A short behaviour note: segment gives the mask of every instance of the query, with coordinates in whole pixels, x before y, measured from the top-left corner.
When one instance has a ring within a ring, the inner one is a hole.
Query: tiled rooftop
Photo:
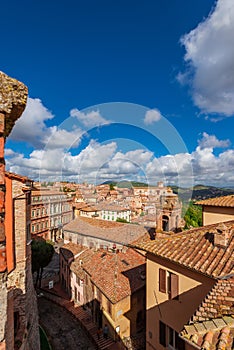
[[[233,349],[234,323],[234,275],[230,275],[229,277],[218,280],[203,302],[196,311],[188,325],[185,326],[181,334],[184,339],[197,345],[203,349],[216,350],[229,350]]]
[[[111,203],[103,202],[105,203],[101,203],[97,204],[97,210],[111,211],[120,212],[129,210],[129,209],[120,205],[115,204]]]
[[[234,326],[234,316],[225,316],[221,318],[211,319],[210,321],[200,322],[185,326],[183,331],[181,332],[181,336],[186,340],[195,345],[200,349],[207,350],[233,350]]]
[[[9,179],[13,179],[18,180],[24,183],[27,182],[32,182],[34,181],[25,176],[20,175],[15,173],[9,172],[6,171],[5,174],[5,176],[9,178]]]
[[[224,276],[234,272],[234,221],[225,222],[226,230],[228,237],[226,247],[219,246],[214,244],[214,238],[215,232],[220,229],[220,224],[213,224],[175,234],[165,237],[157,238],[154,240],[150,240],[149,235],[137,240],[134,244],[138,249],[141,249],[160,257],[165,258],[171,261],[212,277]]]
[[[234,315],[234,274],[230,278],[218,280],[214,286],[193,316],[191,321],[193,322],[210,320],[211,318],[215,318],[222,317],[225,315]]]
[[[128,244],[134,240],[145,235],[146,231],[143,226],[131,224],[126,224],[112,221],[100,220],[95,219],[91,218],[81,217],[77,217],[77,218],[64,226],[64,230],[69,232],[78,233],[85,236],[91,236],[96,238],[105,239],[105,240],[122,244]]]
[[[213,206],[230,207],[234,207],[234,195],[227,195],[229,196],[225,196],[213,198],[204,199],[206,200],[197,201],[196,204],[201,205]]]
[[[80,260],[82,260],[82,269],[86,271],[90,275],[93,282],[112,303],[115,303],[130,295],[145,285],[145,259],[142,255],[131,249],[129,249],[124,253],[120,252],[116,253],[106,251],[101,249],[97,251],[93,249],[88,249],[77,258],[72,264],[70,269],[80,275],[81,269]]]
[[[69,242],[69,243],[64,245],[60,248],[60,252],[66,260],[68,260],[73,257],[74,257],[78,254],[86,249],[88,249],[79,245]]]

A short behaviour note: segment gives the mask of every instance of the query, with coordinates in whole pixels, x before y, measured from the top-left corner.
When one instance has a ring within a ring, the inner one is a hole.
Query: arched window
[[[164,231],[168,232],[169,230],[169,217],[167,215],[163,215],[162,218],[162,225],[163,231]]]

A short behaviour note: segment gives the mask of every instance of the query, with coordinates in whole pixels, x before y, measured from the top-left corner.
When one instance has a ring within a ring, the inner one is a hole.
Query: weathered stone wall
[[[14,270],[8,273],[7,268],[5,227],[4,223],[5,213],[5,174],[4,145],[5,139],[9,134],[15,122],[21,115],[26,105],[27,99],[27,87],[23,84],[15,80],[0,72],[0,302],[0,350],[7,349],[14,349],[15,340],[14,333],[14,312],[19,312],[19,326],[17,334],[22,340],[22,345],[25,350],[36,350],[40,349],[38,326],[37,302],[32,280],[31,267],[31,246],[27,244],[27,223],[26,198],[23,193],[22,188],[23,184],[18,181],[14,182],[12,197],[13,204],[13,197],[21,194],[25,197],[14,202],[15,216],[15,246],[16,264]]]
[[[5,243],[5,227],[4,223],[5,203],[5,172],[4,149],[4,145],[5,137],[8,136],[15,122],[21,115],[26,105],[27,97],[27,89],[25,85],[15,80],[0,72],[0,301],[1,299],[0,308],[0,348],[1,350],[5,348],[5,341],[4,343],[7,317],[7,285],[6,287],[7,277],[6,248]]]
[[[20,117],[24,110],[27,102],[28,90],[26,86],[22,83],[8,76],[0,71],[0,113],[4,114],[6,119],[5,120],[4,137],[9,135],[14,125],[16,120]]]

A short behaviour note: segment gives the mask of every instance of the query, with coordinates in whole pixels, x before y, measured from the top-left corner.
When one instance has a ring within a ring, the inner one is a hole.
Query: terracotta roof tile
[[[208,321],[192,324],[194,325],[186,325],[183,330],[180,334],[185,340],[193,345],[197,348],[205,350],[233,350],[234,326],[234,319],[231,315],[228,322],[226,317],[214,319],[210,320],[212,321]]]
[[[97,219],[82,217],[77,217],[77,218],[64,226],[64,232],[70,232],[77,233],[86,236],[90,236],[108,241],[114,242],[122,244],[128,244],[133,241],[145,235],[147,232],[145,228],[139,225],[130,224],[126,224],[122,223]]]
[[[206,297],[193,316],[190,322],[195,322],[199,321],[199,313],[202,313],[202,317],[207,320],[211,318],[223,317],[225,315],[230,315],[234,314],[234,275],[229,278],[218,280],[212,289]]]
[[[73,258],[78,254],[87,249],[81,246],[70,242],[70,243],[64,245],[60,248],[60,252],[66,260],[70,260],[68,259]]]
[[[145,286],[145,279],[140,276],[145,276],[145,259],[142,255],[131,249],[128,249],[125,253],[121,252],[115,253],[101,249],[97,251],[93,249],[88,249],[80,255],[71,265],[71,270],[80,274],[81,272],[81,268],[89,274],[93,282],[112,303],[115,303],[130,295],[139,289]],[[80,260],[82,260],[82,265],[80,265]]]
[[[136,248],[141,249],[184,266],[213,277],[225,276],[234,272],[234,221],[225,222],[226,228],[226,234],[228,235],[227,246],[221,246],[214,243],[214,239],[215,231],[217,234],[217,228],[219,228],[219,224],[214,224],[186,231],[179,234],[175,234],[165,237],[156,238],[155,240],[151,240],[148,236],[139,239],[133,244]]]
[[[196,202],[196,204],[201,205],[215,206],[228,207],[234,207],[234,195],[229,195],[227,196],[218,197],[214,198],[210,198]]]
[[[27,182],[32,182],[34,181],[25,176],[10,172],[6,171],[5,174],[5,176],[9,178],[9,179],[13,179],[18,180],[24,183]]]

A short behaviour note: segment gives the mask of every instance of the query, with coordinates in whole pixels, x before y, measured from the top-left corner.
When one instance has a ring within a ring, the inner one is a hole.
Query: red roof
[[[234,195],[227,195],[229,196],[224,196],[220,197],[212,198],[207,199],[196,202],[196,204],[201,205],[208,206],[212,206],[229,207],[234,207]]]
[[[91,236],[95,238],[99,238],[104,240],[118,243],[123,244],[128,244],[134,241],[138,238],[146,234],[146,229],[140,225],[128,224],[112,221],[103,220],[99,219],[89,218],[78,216],[77,218],[64,226],[64,232],[70,232],[79,234],[85,236]]]
[[[138,240],[134,245],[138,248],[160,257],[171,261],[212,277],[224,276],[234,272],[234,221],[225,222],[226,229],[228,234],[228,239],[226,247],[219,246],[214,244],[214,233],[220,228],[220,224],[213,224],[190,230],[184,232],[179,234],[173,234],[166,237],[156,238],[155,240],[151,240],[148,236]]]
[[[90,275],[93,282],[112,303],[115,303],[132,294],[139,289],[145,286],[145,259],[142,255],[131,249],[128,249],[125,253],[121,252],[115,253],[101,249],[95,252],[93,249],[88,249],[80,255],[75,262],[73,262],[71,267],[72,271],[77,271],[80,275],[80,260],[82,260],[82,269],[86,271]]]

